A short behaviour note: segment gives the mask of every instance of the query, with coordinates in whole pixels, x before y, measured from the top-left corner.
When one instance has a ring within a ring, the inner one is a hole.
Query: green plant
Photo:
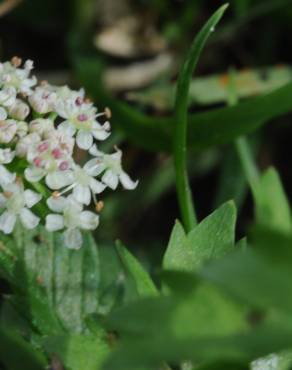
[[[292,322],[290,316],[292,308],[292,290],[290,280],[292,276],[292,230],[290,206],[278,173],[273,167],[261,173],[254,158],[254,148],[247,137],[242,136],[254,131],[271,119],[292,110],[291,96],[292,88],[291,82],[273,91],[241,102],[238,98],[234,71],[229,73],[226,87],[227,107],[211,109],[201,113],[189,113],[189,91],[194,70],[209,36],[216,35],[215,28],[228,6],[224,5],[215,12],[195,38],[180,71],[176,91],[174,116],[159,118],[147,115],[111,96],[98,81],[103,68],[94,59],[82,57],[75,59],[76,72],[91,94],[111,106],[114,120],[121,128],[125,137],[150,150],[168,152],[173,158],[157,169],[154,182],[144,183],[136,202],[142,207],[153,201],[175,180],[182,221],[176,220],[161,262],[156,270],[151,269],[120,242],[110,246],[96,241],[89,232],[83,233],[84,245],[80,250],[70,250],[64,246],[62,235],[40,225],[31,230],[25,230],[21,224],[17,223],[12,235],[0,234],[0,276],[8,286],[0,308],[0,368],[12,370],[26,369],[63,368],[70,370],[156,370],[160,369],[203,370],[267,370],[290,370],[292,365]],[[195,172],[193,162],[199,162],[202,150],[207,147],[217,148],[224,143],[232,143],[231,154],[225,164],[217,201],[220,205],[208,216],[199,221],[196,215],[189,175]],[[237,235],[238,208],[233,199],[222,204],[221,199],[232,198],[239,204],[246,184],[252,193],[255,219],[242,239]],[[237,1],[236,16],[243,19],[251,2]],[[22,175],[27,164],[24,159],[19,166],[13,162],[8,169]],[[48,190],[44,184],[34,183],[33,187],[47,200]],[[78,27],[90,15],[87,7],[80,16]],[[124,198],[123,211],[135,197],[135,193]],[[238,176],[230,186],[226,182],[226,176],[231,173]],[[48,211],[45,204],[35,211],[45,216]],[[102,162],[102,155],[95,146],[94,152]],[[3,196],[10,199],[8,187]]]

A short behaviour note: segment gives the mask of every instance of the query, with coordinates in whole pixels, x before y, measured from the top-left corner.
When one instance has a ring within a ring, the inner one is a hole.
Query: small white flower
[[[6,120],[8,115],[6,109],[5,109],[2,107],[0,107],[0,121],[2,121]]]
[[[9,148],[5,149],[0,149],[0,164],[6,164],[11,163],[15,156],[15,151],[13,151]]]
[[[72,197],[65,198],[61,197],[56,198],[52,197],[47,200],[48,207],[53,211],[58,213],[62,213],[62,215],[58,214],[49,214],[46,218],[46,229],[49,231],[54,231],[66,229],[64,233],[65,244],[68,248],[75,249],[79,249],[82,244],[82,236],[80,230],[92,230],[96,229],[99,223],[99,216],[89,211],[83,211],[82,206]]]
[[[4,165],[4,164],[8,164],[12,162],[15,156],[15,152],[8,148],[6,149],[0,149],[0,185],[5,185],[15,181],[16,175],[9,172]]]
[[[32,92],[32,87],[36,86],[37,81],[35,77],[30,77],[30,73],[33,68],[33,62],[29,60],[24,63],[24,68],[19,68],[11,63],[10,62],[0,63],[0,86],[3,86],[5,88],[11,87],[15,88],[17,93],[22,93],[29,96]]]
[[[5,107],[9,107],[13,105],[16,99],[16,97],[17,93],[15,88],[13,87],[4,87],[4,88],[0,90],[0,105],[4,106]]]
[[[34,192],[31,190],[24,190],[23,185],[19,183],[14,183],[3,186],[4,192],[0,194],[0,203],[2,208],[6,208],[0,217],[0,229],[6,234],[10,234],[13,230],[18,217],[23,226],[27,229],[32,229],[36,227],[39,223],[40,219],[29,209],[39,202],[41,198],[39,194]]]
[[[12,173],[6,169],[6,167],[2,165],[0,165],[0,184],[1,186],[9,184],[15,181],[16,177],[16,174],[14,173]]]
[[[59,102],[63,100],[71,100],[76,101],[80,103],[82,102],[83,103],[85,99],[85,93],[84,89],[81,89],[77,91],[75,90],[70,89],[69,87],[65,85],[65,86],[58,87],[56,88],[55,86],[55,91],[57,95],[57,99]]]
[[[20,157],[25,157],[27,154],[29,149],[33,147],[37,144],[40,143],[41,139],[39,135],[35,133],[32,133],[20,138],[16,146],[16,155]]]
[[[14,119],[22,121],[23,120],[29,115],[30,111],[30,109],[28,105],[21,100],[20,99],[16,99],[14,103],[9,107],[9,115]]]
[[[121,164],[122,154],[121,150],[117,150],[114,154],[106,154],[98,150],[97,146],[95,145],[90,148],[90,154],[96,157],[96,158],[89,161],[87,165],[93,170],[94,168],[99,174],[103,173],[101,181],[105,184],[110,188],[114,190],[117,188],[119,181],[125,189],[132,190],[136,188],[138,184],[138,181],[133,181],[125,171],[123,171]]]
[[[29,102],[33,109],[37,112],[43,114],[45,114],[53,111],[57,97],[57,95],[54,89],[48,84],[45,84],[47,85],[37,87],[33,93],[29,96]]]
[[[71,142],[72,138],[63,136],[65,135],[55,135],[47,140],[40,141],[28,148],[27,159],[32,165],[25,170],[25,178],[30,182],[38,182],[44,177],[48,187],[54,190],[64,187],[70,184],[72,180],[72,172],[70,171],[73,161],[71,156],[72,144]]]
[[[72,178],[71,182],[68,187],[63,190],[61,194],[65,193],[72,189],[73,189],[72,194],[76,201],[82,204],[89,205],[91,201],[91,195],[92,195],[95,203],[97,203],[95,196],[96,194],[100,194],[106,187],[104,184],[94,178],[98,175],[98,170],[89,164],[89,166],[87,162],[83,168],[78,165],[74,165],[72,172]]]
[[[22,138],[26,137],[26,136],[28,132],[28,126],[27,122],[23,121],[18,121],[17,124],[17,130],[16,135],[20,138]]]
[[[42,138],[47,138],[49,134],[55,130],[53,121],[49,119],[48,119],[39,118],[34,120],[29,123],[29,131],[32,133],[36,133]]]
[[[78,98],[75,100],[71,99],[61,100],[56,104],[56,110],[61,117],[65,119],[58,127],[59,130],[62,130],[72,136],[77,132],[76,141],[79,148],[87,150],[92,146],[94,138],[98,140],[105,140],[110,134],[110,126],[109,122],[105,122],[102,126],[96,119],[98,116],[96,108],[91,105],[93,104],[85,103]]]
[[[0,143],[2,143],[7,144],[11,142],[15,135],[17,131],[17,123],[15,120],[9,119],[4,121],[2,120],[0,120]]]

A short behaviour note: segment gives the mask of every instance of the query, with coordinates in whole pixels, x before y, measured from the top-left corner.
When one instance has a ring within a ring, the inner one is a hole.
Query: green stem
[[[246,138],[247,137],[241,137],[237,139],[236,138],[235,145],[236,149],[241,162],[242,167],[246,178],[253,193],[255,193],[257,184],[258,184],[260,176],[259,171],[256,165],[251,151],[250,146]]]
[[[239,157],[245,176],[250,187],[254,195],[256,188],[259,181],[260,175],[259,171],[255,162],[250,146],[246,137],[242,136],[235,140],[235,147]],[[238,102],[238,98],[236,90],[235,77],[235,70],[230,70],[229,74],[228,97],[227,101],[229,106],[235,106]]]
[[[186,230],[188,232],[196,226],[197,220],[190,187],[187,170],[187,135],[188,113],[188,98],[191,80],[196,66],[202,51],[209,37],[213,32],[217,24],[223,15],[229,4],[225,4],[216,11],[205,24],[195,38],[192,44],[180,71],[177,85],[175,103],[175,122],[173,144],[174,159],[176,175],[176,183],[179,205],[181,212],[183,223]]]
[[[183,222],[187,232],[195,227],[197,223],[196,215],[193,201],[188,177],[187,168],[187,147],[186,143],[187,131],[187,119],[177,123],[175,128],[174,143],[174,159],[176,175],[176,184],[178,200]]]
[[[56,112],[52,112],[48,115],[48,119],[53,120],[51,121],[55,121],[56,117],[57,119],[58,114]]]
[[[47,199],[50,193],[46,189],[41,183],[37,182],[31,182],[30,185],[39,193],[45,198],[43,199]]]

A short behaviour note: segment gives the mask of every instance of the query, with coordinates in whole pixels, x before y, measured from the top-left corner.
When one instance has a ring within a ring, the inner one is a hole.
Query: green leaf
[[[176,221],[171,234],[166,251],[163,258],[163,268],[166,270],[189,270],[184,266],[188,266],[189,250],[187,246],[187,237],[185,232],[182,226],[179,221]]]
[[[201,53],[209,37],[213,32],[215,27],[222,17],[225,11],[229,4],[225,4],[218,9],[207,22],[196,37],[193,42],[187,55],[187,57],[182,67],[179,77],[177,85],[176,97],[175,106],[175,119],[178,123],[177,124],[178,133],[180,126],[186,126],[187,116],[188,97],[189,93],[190,85],[193,73],[195,68],[197,64]]]
[[[288,248],[288,244],[291,248],[291,239],[280,238],[275,234],[267,234],[266,238],[264,234],[252,243],[252,247],[245,250],[238,250],[219,261],[212,262],[200,271],[200,275],[243,302],[261,310],[264,313],[271,309],[281,315],[290,314],[292,307],[292,290],[290,282],[292,277],[292,269],[289,262],[292,254]]]
[[[223,156],[217,188],[214,203],[214,207],[217,208],[221,204],[231,199],[233,199],[239,210],[244,200],[245,196],[247,192],[247,182],[244,174],[241,167],[238,156],[235,151],[233,147],[229,147],[226,151]]]
[[[45,357],[42,352],[35,349],[27,342],[14,330],[10,330],[4,329],[0,324],[0,358],[2,363],[10,370],[21,370],[25,369],[36,370],[43,370],[47,366],[47,362]]]
[[[234,245],[234,240],[236,216],[236,210],[233,202],[227,202],[206,218],[186,236],[180,224],[176,224],[172,233],[168,247],[163,260],[163,268],[169,270],[182,270],[192,272],[197,271],[200,266],[210,259],[216,259],[221,257],[228,251],[232,249]]]
[[[262,175],[259,182],[256,186],[254,193],[257,222],[262,225],[268,226],[274,229],[285,232],[291,232],[291,213],[289,203],[277,172],[275,169],[271,168]]]
[[[109,330],[114,330],[131,340],[132,336],[137,334],[148,336],[156,335],[157,337],[167,334],[176,336],[180,338],[195,337],[204,337],[221,336],[233,333],[237,330],[246,328],[247,324],[244,317],[245,311],[215,287],[210,284],[202,283],[198,285],[193,293],[182,296],[171,295],[166,297],[161,297],[142,299],[124,306],[113,311],[105,321],[106,328]],[[189,286],[193,283],[193,278],[191,278]],[[158,329],[160,326],[162,329],[161,334]]]
[[[64,333],[64,329],[74,332],[79,333],[85,330],[84,317],[98,309],[98,300],[99,272],[100,274],[98,251],[92,236],[88,233],[84,235],[83,247],[77,251],[68,250],[63,244],[63,238],[60,234],[47,232],[42,226],[31,232],[18,227],[14,239],[9,242],[10,250],[13,256],[13,268],[9,267],[5,269],[9,274],[9,281],[15,289],[14,301],[20,313],[24,313],[43,335],[56,335]]]
[[[52,355],[57,355],[67,368],[65,369],[76,370],[84,369],[89,370],[98,370],[102,369],[102,365],[110,352],[110,345],[104,340],[92,335],[73,335],[69,336],[49,337],[44,340],[44,346],[47,352]]]
[[[252,98],[240,103],[233,107],[227,107],[214,109],[204,112],[189,115],[188,145],[198,150],[202,150],[207,147],[229,143],[234,141],[237,137],[248,134],[256,130],[269,121],[281,115],[288,113],[292,111],[291,95],[292,95],[292,83],[287,83],[286,85],[269,93]],[[106,92],[100,77],[102,72],[98,61],[94,59],[82,58],[75,62],[76,73],[79,78],[92,97],[98,100],[101,105],[110,107],[113,114],[112,121],[115,126],[120,128],[127,136],[127,138],[143,148],[154,151],[163,150],[170,151],[172,148],[172,139],[175,120],[173,117],[162,118],[148,116],[127,104],[115,99]]]
[[[191,81],[194,70],[197,64],[202,51],[209,37],[222,17],[229,4],[225,4],[218,9],[211,17],[203,27],[195,38],[180,71],[177,86],[175,102],[175,123],[173,135],[173,150],[176,175],[176,186],[179,204],[183,223],[187,231],[190,231],[197,223],[195,211],[188,177],[187,166],[187,142],[188,120],[188,99]]]
[[[292,338],[292,334],[291,329],[272,327],[264,327],[247,333],[241,333],[223,338],[213,338],[209,339],[189,338],[186,339],[170,337],[165,337],[161,338],[154,336],[151,338],[142,338],[138,341],[134,342],[125,341],[113,354],[106,363],[104,369],[107,370],[124,370],[140,368],[142,365],[154,368],[158,366],[164,361],[178,364],[186,358],[197,363],[204,362],[208,363],[213,362],[217,364],[223,362],[231,363],[238,362],[246,365],[245,369],[248,369],[248,363],[255,358],[286,349],[290,347]],[[232,368],[237,370],[237,366]],[[241,365],[238,369],[242,369]],[[217,367],[212,368],[217,370]]]
[[[119,256],[126,271],[130,276],[134,283],[137,291],[138,296],[142,297],[151,296],[155,296],[159,294],[157,289],[149,274],[135,257],[119,242],[118,242],[116,246]]]
[[[292,327],[284,321],[284,325],[273,325],[260,321],[256,324],[249,321],[246,308],[238,305],[220,291],[208,284],[202,283],[193,295],[178,299],[174,296],[154,298],[140,301],[114,311],[110,316],[107,323],[109,330],[116,330],[121,334],[121,344],[111,356],[105,367],[112,370],[146,367],[154,367],[165,361],[169,363],[177,364],[186,359],[192,360],[196,363],[209,364],[216,361],[229,363],[233,361],[246,364],[255,358],[266,355],[272,352],[282,350],[290,347],[292,332]],[[238,278],[233,278],[235,285]],[[139,341],[135,340],[139,336]],[[252,283],[256,284],[256,280]]]
[[[84,322],[84,317],[91,313],[96,312],[99,300],[98,295],[98,290],[100,279],[100,272],[99,259],[97,247],[90,233],[85,233],[84,238],[83,245],[81,249],[77,251],[69,251],[62,243],[62,237],[56,235],[55,243],[52,245],[54,256],[53,264],[54,268],[54,272],[51,276],[54,282],[52,302],[64,326],[69,330],[75,332],[81,332],[85,329]],[[41,256],[44,262],[46,261],[46,256]],[[33,267],[37,269],[37,264]]]
[[[243,70],[239,70],[234,77],[234,83],[236,87],[236,91],[239,99],[253,97],[257,95],[267,94],[283,86],[291,81],[291,66],[272,66],[258,69]],[[205,106],[224,103],[228,100],[228,76],[225,74],[215,74],[210,76],[196,77],[191,81],[188,101],[189,105],[205,105]],[[173,106],[175,95],[175,83],[166,82],[160,83],[140,91],[135,91],[127,93],[127,97],[133,102],[137,103],[143,107],[153,107],[160,111],[170,111]],[[224,26],[217,31],[219,32]],[[262,78],[264,73],[265,79]],[[214,35],[216,37],[217,33]]]
[[[43,334],[54,334],[62,332],[63,329],[51,306],[47,295],[43,288],[38,284],[36,276],[30,271],[26,269],[23,254],[18,250],[20,238],[19,231],[18,232],[16,238],[9,241],[5,240],[5,245],[3,242],[0,254],[0,267],[4,272],[3,276],[10,284],[13,294],[11,298],[11,304],[15,307],[19,314],[29,322],[33,329]],[[26,246],[24,238],[24,242],[23,247]],[[28,231],[25,235],[29,235]]]
[[[183,295],[181,296],[188,295],[193,293],[198,283],[198,279],[195,275],[190,273],[177,270],[178,271],[168,270],[163,270],[159,275],[164,285],[174,294],[179,295],[177,296]],[[165,291],[168,292],[168,290]]]
[[[253,132],[265,123],[276,117],[291,111],[292,107],[290,96],[292,92],[292,83],[289,83],[284,86],[276,90],[271,93],[252,98],[240,103],[233,107],[228,107],[211,110],[210,111],[196,114],[189,117],[189,145],[196,147],[198,149],[202,149],[208,146],[224,144],[231,141],[240,136]]]

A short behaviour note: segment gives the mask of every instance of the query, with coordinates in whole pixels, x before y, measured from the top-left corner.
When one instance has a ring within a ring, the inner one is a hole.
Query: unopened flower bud
[[[29,115],[30,111],[30,109],[28,105],[20,100],[21,99],[17,99],[14,104],[10,107],[9,108],[9,114],[12,118],[22,121],[20,120],[25,120],[25,118]]]

